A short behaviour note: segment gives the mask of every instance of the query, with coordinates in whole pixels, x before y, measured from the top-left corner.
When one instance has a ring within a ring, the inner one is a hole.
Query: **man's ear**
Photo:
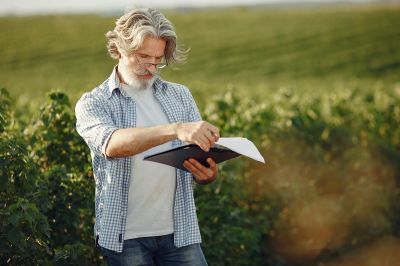
[[[121,48],[117,46],[116,49],[117,47],[118,57],[119,60],[123,57],[123,53],[121,52]]]

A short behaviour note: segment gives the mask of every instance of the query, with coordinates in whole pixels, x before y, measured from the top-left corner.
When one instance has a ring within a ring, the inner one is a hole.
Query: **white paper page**
[[[261,154],[253,143],[249,140],[245,138],[239,137],[222,137],[216,142],[215,143],[217,144],[225,147],[231,149],[231,150],[248,157],[263,163],[265,163],[265,161]]]

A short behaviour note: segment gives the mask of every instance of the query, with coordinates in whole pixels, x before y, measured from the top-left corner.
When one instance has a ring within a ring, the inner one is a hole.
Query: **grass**
[[[167,16],[175,25],[180,42],[191,48],[187,64],[177,70],[167,69],[161,74],[165,79],[188,85],[200,101],[229,87],[235,88],[238,93],[261,99],[267,98],[269,92],[283,87],[306,93],[321,93],[342,88],[391,89],[399,83],[400,71],[400,9],[396,7],[382,7],[352,7],[300,9],[262,9],[240,8],[192,11],[188,12],[166,11]],[[20,106],[36,107],[48,90],[57,89],[67,92],[74,102],[84,91],[90,90],[107,78],[116,62],[108,57],[104,34],[114,26],[115,17],[88,15],[65,16],[0,17],[0,29],[2,33],[0,45],[0,87],[7,88]]]

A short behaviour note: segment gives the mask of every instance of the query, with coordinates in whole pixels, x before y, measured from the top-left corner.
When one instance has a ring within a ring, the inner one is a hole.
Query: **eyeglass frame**
[[[135,53],[133,53],[133,55],[137,61],[140,65],[146,67],[144,68],[148,68],[154,65],[156,69],[162,69],[169,65],[168,64],[165,60],[165,62],[157,63],[159,64],[151,63],[144,63],[140,62],[141,60],[139,59],[137,54]],[[166,59],[163,57],[162,57],[161,61]]]

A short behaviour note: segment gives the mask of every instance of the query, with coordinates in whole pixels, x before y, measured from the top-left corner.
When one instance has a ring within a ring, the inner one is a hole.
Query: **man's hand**
[[[204,184],[208,184],[212,182],[216,179],[218,173],[218,169],[217,165],[213,159],[208,157],[207,161],[210,167],[208,168],[204,166],[196,160],[191,158],[189,159],[184,161],[183,166],[187,169],[192,173],[194,177],[196,182],[203,185]]]
[[[176,132],[177,138],[183,141],[190,143],[196,144],[202,149],[207,152],[209,151],[210,147],[214,145],[214,144],[219,138],[219,129],[211,124],[207,122],[203,121],[187,123],[181,123],[177,124],[176,128]]]
[[[204,121],[199,122],[170,124],[139,128],[122,128],[117,130],[112,134],[103,154],[109,157],[114,158],[132,156],[159,145],[177,138],[183,141],[196,144],[202,149],[208,152],[210,148],[219,138],[219,130],[214,126]]]

